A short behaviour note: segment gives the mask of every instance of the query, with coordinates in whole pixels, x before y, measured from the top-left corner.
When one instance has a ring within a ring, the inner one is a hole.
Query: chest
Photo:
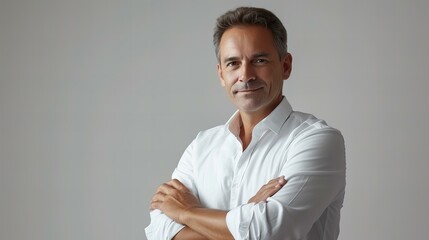
[[[247,203],[250,198],[255,195],[260,188],[270,180],[279,176],[287,160],[287,148],[282,140],[273,136],[265,135],[259,139],[255,139],[249,145],[243,153],[241,143],[232,137],[226,139],[222,143],[215,146],[206,154],[201,156],[196,156],[198,161],[196,168],[196,182],[200,200],[203,205],[207,207],[219,209],[228,210],[243,203]]]

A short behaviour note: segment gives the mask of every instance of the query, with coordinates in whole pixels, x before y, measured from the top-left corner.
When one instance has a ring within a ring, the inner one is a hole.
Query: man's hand
[[[192,208],[197,208],[202,206],[199,201],[178,179],[174,179],[170,181],[161,185],[153,197],[151,203],[151,209],[158,209],[160,210],[169,217],[178,223],[184,223],[181,219],[182,215],[187,211]]]
[[[285,176],[282,176],[271,180],[266,184],[262,186],[260,190],[256,193],[256,195],[249,199],[248,203],[257,203],[263,201],[267,201],[267,198],[272,196],[280,190],[287,182],[284,177]]]

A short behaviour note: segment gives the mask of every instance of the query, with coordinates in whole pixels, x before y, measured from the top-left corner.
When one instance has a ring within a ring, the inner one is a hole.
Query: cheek
[[[233,84],[230,83],[232,82],[226,82],[225,86],[224,87],[226,91],[229,95],[232,95],[232,91],[231,91]]]
[[[268,74],[264,76],[261,76],[265,81],[269,88],[271,93],[276,93],[280,91],[282,91],[283,83],[283,79],[281,75],[275,74]]]
[[[222,86],[228,91],[236,82],[236,78],[230,74],[225,74],[223,79],[222,82]]]

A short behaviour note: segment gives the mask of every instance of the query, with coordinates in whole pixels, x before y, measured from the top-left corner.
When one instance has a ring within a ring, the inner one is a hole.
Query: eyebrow
[[[261,52],[259,53],[255,53],[253,56],[252,54],[252,58],[268,57],[270,56],[270,54],[265,52]]]
[[[260,52],[256,53],[252,55],[252,59],[256,58],[265,57],[269,57],[270,55],[269,53],[265,52]],[[224,58],[222,62],[225,63],[232,61],[240,60],[239,59],[239,57],[238,57],[232,56],[234,57],[230,57]]]
[[[239,59],[239,57],[226,57],[228,58],[224,58],[222,62],[225,63],[232,61],[235,61]]]

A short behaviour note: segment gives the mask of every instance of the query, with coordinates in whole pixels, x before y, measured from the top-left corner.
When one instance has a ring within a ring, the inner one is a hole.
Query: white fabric
[[[204,207],[229,211],[226,220],[229,229],[235,239],[287,239],[328,240],[337,239],[339,231],[340,210],[344,199],[345,181],[345,154],[343,137],[339,131],[330,127],[324,122],[311,115],[293,111],[285,97],[277,108],[254,128],[251,142],[243,153],[239,136],[241,120],[238,112],[224,125],[201,132],[186,150],[172,176],[186,185],[200,200]],[[174,222],[159,210],[151,211],[151,224],[145,229],[149,240],[171,239],[183,226]],[[266,202],[246,204],[267,181],[283,175],[288,180],[287,184]]]

